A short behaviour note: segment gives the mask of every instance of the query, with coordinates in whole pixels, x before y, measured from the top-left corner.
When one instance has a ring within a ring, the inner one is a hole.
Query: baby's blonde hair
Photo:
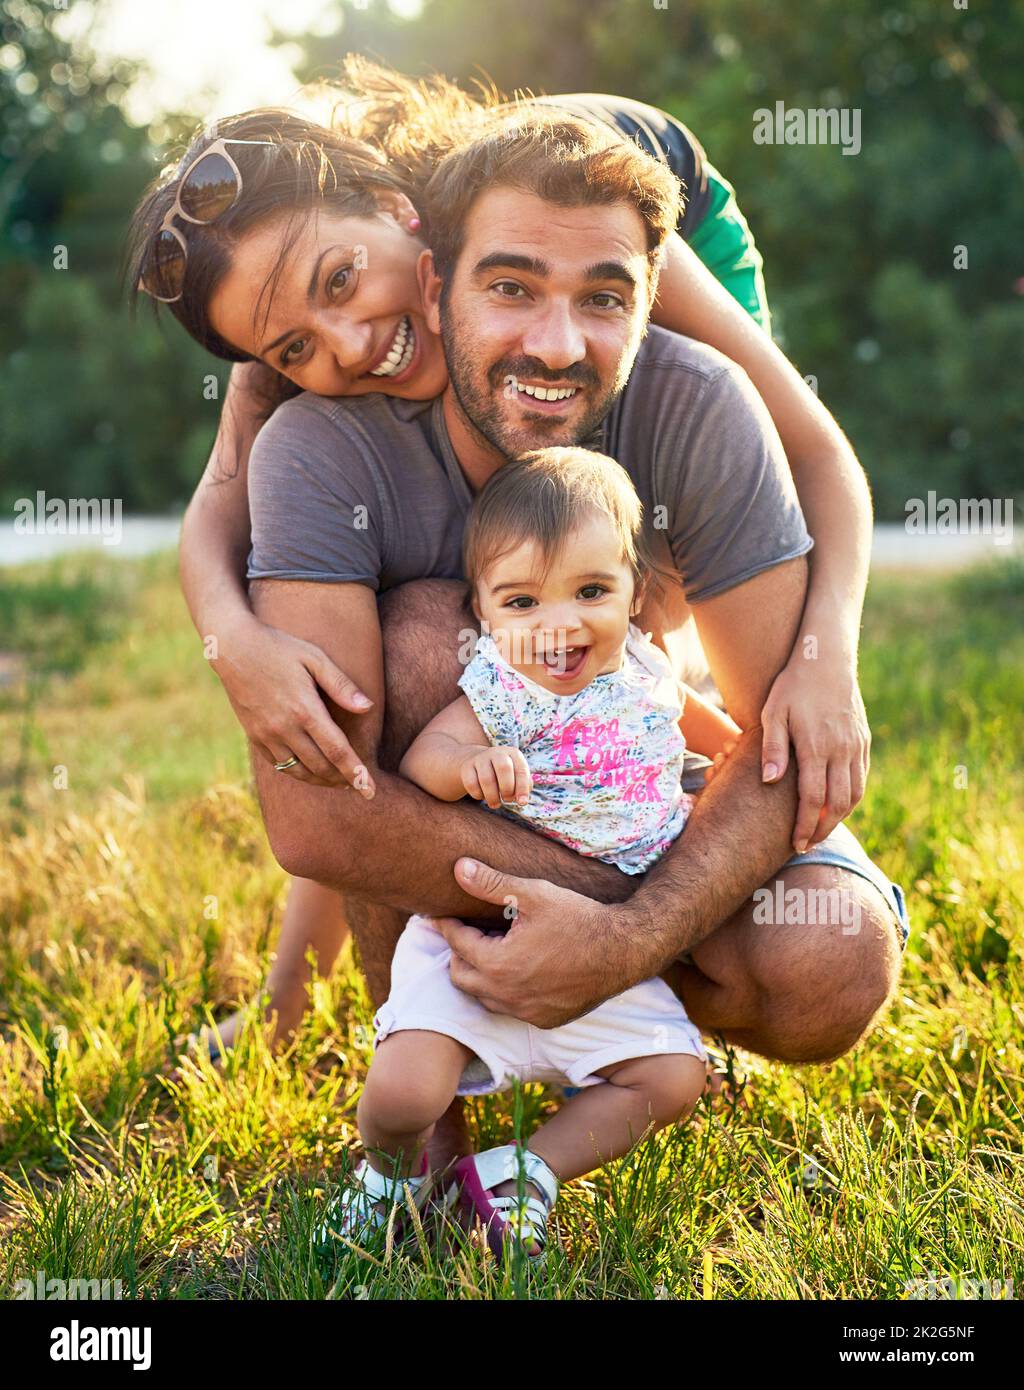
[[[487,567],[525,541],[537,543],[548,567],[557,549],[588,515],[604,514],[612,521],[620,542],[622,558],[633,572],[635,591],[639,591],[655,569],[642,532],[642,505],[627,472],[613,458],[579,447],[551,447],[529,453],[500,467],[476,497],[464,531],[463,566],[466,578],[474,588]]]

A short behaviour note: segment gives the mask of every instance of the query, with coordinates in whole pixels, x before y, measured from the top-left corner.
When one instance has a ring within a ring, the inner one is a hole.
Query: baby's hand
[[[484,801],[492,809],[499,809],[503,801],[525,805],[529,798],[532,787],[532,779],[527,762],[520,750],[514,747],[497,746],[475,751],[464,760],[461,766],[462,781],[467,793],[475,799]]]
[[[721,769],[727,759],[735,749],[738,740],[727,740],[723,746],[723,750],[715,755],[711,766],[705,770],[705,783],[709,784]]]

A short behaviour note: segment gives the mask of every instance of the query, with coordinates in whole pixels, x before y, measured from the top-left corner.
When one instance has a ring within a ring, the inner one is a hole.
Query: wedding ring
[[[293,767],[298,765],[299,761],[297,757],[292,756],[288,759],[274,764],[274,769],[279,772],[285,771]]]

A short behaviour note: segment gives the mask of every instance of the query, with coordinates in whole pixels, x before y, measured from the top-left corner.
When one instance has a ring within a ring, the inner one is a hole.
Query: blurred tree
[[[763,252],[778,338],[845,426],[871,475],[880,516],[902,519],[905,500],[932,487],[959,495],[1024,496],[1024,395],[1016,383],[1024,353],[1024,11],[1019,0],[970,0],[966,10],[932,0],[803,0],[797,8],[746,0],[618,0],[521,0],[497,27],[494,7],[475,0],[424,0],[419,17],[401,24],[382,0],[365,5],[345,5],[345,24],[336,36],[308,41],[304,77],[328,74],[348,48],[369,51],[412,73],[438,69],[460,80],[489,79],[506,92],[518,87],[547,92],[593,90],[625,94],[671,110],[691,127],[720,171],[733,182]],[[758,145],[753,142],[754,112],[780,100],[789,108],[852,107],[862,112],[862,151],[847,157],[835,146]],[[968,268],[953,268],[957,246],[967,247]]]
[[[174,326],[158,327],[147,313],[130,324],[121,295],[120,254],[130,209],[159,164],[147,130],[130,126],[118,106],[136,70],[124,61],[102,66],[81,40],[73,45],[61,36],[61,11],[25,0],[1,0],[0,47],[0,312],[5,330],[0,359],[0,504],[6,512],[16,498],[42,489],[54,496],[119,496],[127,509],[161,510],[188,496],[203,464],[216,427],[217,402],[204,399],[204,385],[212,372],[226,382],[226,372]]]
[[[664,106],[688,122],[736,191],[764,253],[778,336],[847,429],[872,477],[879,515],[900,519],[906,499],[933,488],[954,495],[1023,495],[1024,399],[1016,381],[1024,354],[1024,17],[1020,0],[882,0],[805,0],[797,7],[741,0],[556,0],[518,0],[513,8],[474,0],[424,0],[418,14],[384,0],[335,0],[344,21],[336,35],[306,39],[302,78],[329,73],[347,50],[361,50],[413,73],[437,68],[462,81],[491,80],[503,90],[610,90]],[[0,0],[0,309],[6,329],[0,365],[0,506],[40,486],[58,495],[120,495],[128,507],[159,508],[185,499],[202,465],[220,406],[203,396],[206,377],[227,375],[173,324],[129,323],[118,297],[117,264],[128,214],[181,120],[171,113],[156,132],[128,125],[119,105],[135,73],[123,62],[104,69],[81,41],[62,39],[61,14],[42,0]],[[862,111],[862,152],[845,157],[837,147],[754,144],[754,112],[782,100],[788,108],[850,107]],[[53,268],[57,245],[68,247],[68,270]]]

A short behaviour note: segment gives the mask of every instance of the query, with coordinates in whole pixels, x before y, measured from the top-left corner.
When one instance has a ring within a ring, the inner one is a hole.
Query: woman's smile
[[[409,315],[403,315],[391,340],[378,355],[373,366],[364,375],[388,379],[391,384],[396,384],[414,374],[417,357],[418,339]]]
[[[424,253],[422,244],[387,216],[365,218],[317,218],[298,239],[281,266],[281,228],[273,221],[254,228],[234,249],[231,265],[210,298],[210,320],[222,338],[282,373],[303,390],[330,397],[383,393],[415,400],[433,399],[445,389],[448,377],[441,343],[423,319],[416,263]],[[340,271],[356,267],[339,287]],[[252,306],[263,309],[262,323]]]

